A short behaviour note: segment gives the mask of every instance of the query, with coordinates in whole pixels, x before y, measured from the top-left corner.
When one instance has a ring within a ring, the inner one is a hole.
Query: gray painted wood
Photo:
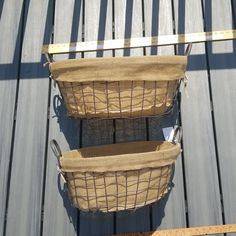
[[[236,2],[234,1],[232,1],[232,11],[231,11],[233,15],[232,16],[233,20],[234,18],[234,25],[236,25],[236,21],[235,23],[236,19]]]
[[[170,194],[168,195],[160,201],[153,205],[152,212],[152,225],[153,229],[160,228],[160,229],[171,228],[186,227],[185,205],[184,192],[182,166],[182,157],[180,156],[175,165],[174,177],[171,184],[172,188]],[[162,0],[160,1],[153,1],[149,0],[144,2],[145,12],[144,10],[145,21],[144,19],[145,27],[145,36],[149,37],[149,36],[173,34],[173,30],[172,7],[171,1]],[[149,140],[163,140],[162,128],[167,127],[172,127],[177,123],[178,115],[178,110],[176,105],[172,113],[162,118],[149,118]],[[174,54],[174,46],[169,46],[165,47],[160,47],[158,48],[154,47],[146,50],[146,55],[157,55],[155,54],[164,55],[170,55]]]
[[[129,1],[121,0],[116,0],[114,8],[115,8],[114,26],[115,28],[115,39],[123,38],[138,37],[142,37],[142,0]],[[116,233],[131,232],[139,232],[146,231],[150,230],[150,212],[149,207],[145,207],[132,212],[133,211],[118,212],[116,215]],[[137,140],[146,140],[147,136],[146,131],[146,122],[145,118],[139,118],[137,119],[128,119],[116,120],[116,142],[125,142]],[[133,49],[131,50],[115,50],[115,56],[143,56],[143,49]]]
[[[145,140],[147,139],[147,135],[146,124],[145,118],[136,118],[134,119],[124,119],[116,120],[116,138],[115,138],[117,143],[123,142],[140,141]]]
[[[41,210],[44,168],[45,148],[45,143],[47,123],[48,86],[49,85],[47,72],[43,68],[43,64],[41,61],[41,46],[43,42],[49,40],[49,30],[51,26],[52,6],[47,0],[41,2],[34,0],[25,2],[26,6],[25,16],[26,22],[23,40],[22,56],[21,60],[19,92],[16,121],[16,128],[14,140],[14,145],[11,176],[10,184],[6,231],[6,235],[39,235],[41,224]]]
[[[0,27],[0,43],[1,41],[0,48],[0,134],[1,132],[0,141],[0,212],[0,235],[3,235],[5,213],[7,193],[7,188],[10,159],[12,134],[14,118],[14,113],[17,84],[18,70],[19,68],[18,63],[20,54],[20,50],[22,29],[21,15],[22,9],[22,1],[14,0],[10,0],[12,1],[7,1],[2,5]],[[11,21],[9,21],[9,16],[11,16]]]
[[[236,118],[236,111],[235,107],[236,97],[236,79],[235,81],[236,73],[236,44],[232,41],[208,44],[207,49],[209,59],[211,87],[213,103],[213,111],[216,130],[216,138],[220,173],[222,189],[225,223],[234,223],[236,219],[236,162],[235,156],[236,150],[236,128],[235,124]],[[224,5],[220,0],[216,0],[211,2],[205,2],[205,21],[207,30],[220,30],[233,28],[231,14],[232,16],[231,1],[224,1]],[[215,54],[221,54],[220,62],[215,59]],[[224,64],[227,68],[228,63],[232,65],[232,69],[224,69]],[[211,67],[217,68],[212,70]],[[222,69],[216,69],[220,67]]]
[[[112,39],[112,0],[98,1],[100,0],[91,0],[89,1],[85,1],[85,7],[84,18],[85,22],[84,27],[84,40],[88,41],[110,39]],[[90,146],[104,144],[113,142],[113,120],[82,120],[82,146]],[[112,213],[107,214],[99,213],[90,213],[80,212],[79,233],[81,235],[109,235],[113,233],[113,228],[114,214]],[[109,51],[103,53],[101,52],[85,53],[84,57],[111,57],[113,52]]]
[[[187,198],[188,216],[189,225],[192,226],[217,224],[221,224],[222,220],[219,189],[218,176],[216,162],[216,156],[213,129],[209,91],[208,76],[206,70],[198,71],[193,71],[187,73],[188,81],[187,89],[182,91],[182,105],[181,109],[183,132],[183,148],[185,171],[185,177]],[[203,31],[202,13],[201,2],[190,0],[188,1],[174,1],[176,25],[178,33],[186,33]],[[205,54],[205,49],[204,44],[196,44],[193,47],[189,61],[189,66],[193,68],[202,63],[201,68],[206,68],[206,56],[199,60],[193,55],[198,54]]]
[[[13,161],[6,234],[11,235],[40,235],[41,207],[43,188],[44,159],[47,133],[47,97],[48,87],[47,70],[42,67],[40,51],[46,24],[46,35],[49,35],[50,21],[45,24],[46,14],[48,18],[53,15],[47,11],[47,1],[39,2],[32,0],[26,2],[27,23],[24,41],[20,80],[19,95],[16,124],[16,131],[14,139]],[[205,50],[203,45],[195,45],[193,55],[190,59],[191,73],[188,73],[189,80],[188,89],[189,98],[183,93],[184,100],[182,109],[184,132],[184,158],[185,162],[189,223],[193,225],[203,225],[222,223],[220,209],[217,175],[215,160],[216,160],[210,110],[209,86],[207,81],[207,71],[195,71],[199,68],[206,68]],[[226,223],[235,223],[235,168],[234,153],[235,133],[234,123],[236,114],[232,104],[235,100],[235,69],[225,70],[235,67],[235,44],[231,42],[214,43],[213,48],[208,44],[210,68],[211,84],[218,151],[223,197],[225,219]],[[0,75],[0,133],[3,134],[0,144],[0,197],[0,234],[2,235],[5,206],[7,182],[14,109],[16,85],[22,31],[19,26],[22,1],[9,0],[2,3],[0,27]],[[61,189],[62,183],[58,181],[57,171],[55,167],[56,161],[52,153],[48,149],[44,213],[43,235],[76,235],[76,230],[85,235],[99,235],[112,233],[114,227],[112,214],[80,214],[81,219],[80,223],[81,229],[77,230],[78,217],[77,210],[71,207],[66,193]],[[63,105],[58,104],[57,109],[53,107],[54,96],[59,94],[57,88],[52,88],[49,131],[49,139],[56,138],[62,149],[67,150],[77,148],[80,140],[79,133],[80,122],[68,119]],[[79,1],[69,0],[65,5],[63,1],[56,0],[55,40],[59,42],[77,41],[81,32],[77,20],[81,19],[76,9],[74,14],[74,3],[78,7]],[[181,16],[177,17],[178,5],[175,0],[176,22],[180,31],[195,32],[203,29],[200,3],[193,1],[180,1]],[[206,4],[206,17],[207,29],[222,29],[231,28],[231,10],[230,1],[221,2],[217,0],[212,2],[211,8]],[[117,230],[123,232],[148,230],[146,226],[150,215],[139,211],[131,213],[117,214],[116,218]],[[101,122],[96,124],[90,121],[82,140],[82,146],[111,142],[113,135],[109,128],[113,125]],[[127,136],[125,141],[147,138],[145,120],[140,119],[137,123],[130,121],[120,123],[116,130],[117,141],[122,141],[123,137]],[[166,211],[160,227],[167,227],[182,224],[179,216],[170,218],[168,206],[172,201],[171,194],[165,206]],[[159,139],[162,134],[153,128],[158,125],[158,121],[150,118],[149,127],[149,139]],[[101,129],[95,132],[93,127],[100,127],[100,124],[106,128],[101,131],[103,135],[100,142],[91,135],[100,133]],[[173,206],[182,211],[182,203],[178,207],[179,202],[176,197]],[[163,22],[159,23],[169,29],[167,21]],[[219,62],[215,60],[215,55],[223,59]],[[119,14],[124,14],[125,8],[121,8]],[[204,60],[197,61],[199,53]],[[157,223],[154,211],[153,224]],[[167,6],[162,13],[167,14]],[[183,183],[176,183],[176,188]],[[121,20],[121,35],[123,39]],[[134,132],[133,127],[138,127]],[[139,1],[133,1],[134,5]],[[120,57],[124,54],[122,50]],[[127,23],[130,22],[127,16]]]
[[[67,192],[58,174],[58,171],[56,167],[57,161],[49,146],[47,161],[46,182],[45,191],[44,215],[43,230],[43,235],[69,235],[67,236],[77,235],[79,211],[71,205]],[[79,147],[80,143],[80,121],[78,120],[67,117],[65,107],[57,87],[55,88],[52,82],[51,91],[50,113],[49,120],[49,141],[52,139],[56,139],[62,151],[71,150]],[[55,7],[54,42],[57,43],[67,43],[71,41],[81,41],[82,35],[82,1],[69,0],[66,4],[63,0],[57,0]],[[56,56],[55,59],[58,60],[67,59],[70,55],[64,55]],[[81,55],[76,55],[78,57]]]
[[[106,121],[108,120],[95,120],[89,119],[91,120],[83,120],[82,142],[82,147],[100,145],[105,144],[109,144],[113,143],[113,132],[114,132],[113,128],[113,124],[112,120]]]

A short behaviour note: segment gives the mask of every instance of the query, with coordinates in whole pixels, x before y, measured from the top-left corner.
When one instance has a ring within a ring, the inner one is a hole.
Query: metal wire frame
[[[120,171],[115,171],[113,172],[109,171],[102,173],[95,172],[93,171],[84,173],[80,172],[65,173],[65,177],[67,182],[70,196],[74,206],[84,211],[95,211],[110,212],[124,210],[136,210],[136,209],[155,202],[162,198],[169,190],[169,183],[173,168],[173,164],[157,168],[147,168],[138,170]]]
[[[116,81],[80,82],[57,82],[68,111],[68,115],[75,118],[84,118],[89,119],[93,118],[102,119],[127,118],[149,117],[167,114],[172,108],[177,94],[179,90],[179,85],[181,80],[169,81],[139,81],[132,80],[128,81]]]

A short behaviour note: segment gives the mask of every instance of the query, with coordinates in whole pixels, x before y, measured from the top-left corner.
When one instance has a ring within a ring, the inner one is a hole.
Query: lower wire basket
[[[140,141],[136,142],[114,144],[83,148],[62,153],[58,150],[57,155],[61,172],[65,179],[71,200],[74,206],[84,211],[94,211],[111,212],[138,208],[149,204],[155,202],[163,197],[168,191],[168,187],[174,163],[180,153],[180,145],[164,141]]]

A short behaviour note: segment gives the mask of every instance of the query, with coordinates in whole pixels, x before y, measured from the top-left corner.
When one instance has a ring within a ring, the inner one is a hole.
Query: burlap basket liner
[[[179,79],[184,79],[187,61],[187,56],[145,56],[143,57],[100,58],[78,59],[67,60],[51,63],[50,68],[53,79],[57,81],[68,111],[69,115],[74,117],[89,118],[121,118],[147,116],[158,115],[167,111],[172,106],[178,86]]]
[[[166,194],[168,190],[168,185],[172,171],[172,167],[180,152],[180,144],[175,145],[168,142],[146,141],[134,142],[99,146],[95,147],[84,148],[63,153],[60,159],[61,170],[63,171],[68,187],[70,196],[74,206],[86,211],[96,211],[109,212],[137,208],[154,202],[158,200]]]

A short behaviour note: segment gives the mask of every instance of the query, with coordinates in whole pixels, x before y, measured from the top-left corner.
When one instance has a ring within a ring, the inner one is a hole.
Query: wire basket
[[[135,209],[152,203],[163,197],[168,191],[168,185],[172,172],[173,165],[175,161],[180,153],[180,145],[164,141],[144,141],[106,145],[84,148],[61,153],[54,139],[51,144],[55,154],[58,158],[60,170],[65,179],[73,205],[78,208],[84,211],[94,211],[111,212],[130,209]]]
[[[58,84],[61,93],[63,97],[68,111],[68,115],[77,118],[129,118],[153,116],[165,113],[171,109],[179,87],[180,80],[185,77],[185,73],[187,61],[187,56],[145,56],[143,57],[102,58],[74,59],[55,62],[50,64],[50,70],[53,78]]]

